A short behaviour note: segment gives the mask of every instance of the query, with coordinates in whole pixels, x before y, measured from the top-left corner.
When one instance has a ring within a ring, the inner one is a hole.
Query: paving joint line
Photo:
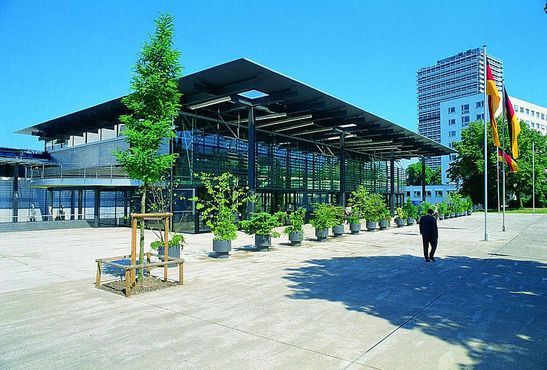
[[[33,266],[29,264],[18,260],[13,258],[14,257],[5,256],[4,258],[8,259],[15,262],[31,267],[31,268],[39,270],[45,272],[45,273],[54,275],[62,278],[68,281],[72,281],[70,279],[57,273],[48,271],[38,266]]]
[[[539,219],[527,226],[524,230],[513,237],[493,252],[488,253],[487,257],[485,258],[467,273],[463,276],[455,281],[455,282],[440,293],[437,297],[432,300],[419,310],[412,316],[404,322],[390,332],[371,347],[364,352],[355,359],[352,363],[358,363],[357,360],[367,354],[387,339],[404,326],[411,321],[443,296],[450,290],[460,283],[485,263],[491,258],[492,258],[491,253],[497,253],[500,251],[522,234],[537,223],[538,223]],[[344,368],[347,369],[351,364],[347,366]]]
[[[227,329],[232,330],[248,335],[258,338],[263,339],[284,345],[296,348],[317,354],[332,358],[343,361],[350,362],[350,365],[357,362],[337,356],[328,354],[315,350],[294,344],[286,342],[244,330],[233,327],[210,320],[201,318],[184,312],[172,309],[159,305],[137,299],[133,298],[129,298],[132,300],[144,304],[158,308],[166,311],[182,315],[199,321],[204,322]],[[358,363],[359,364],[375,370],[381,370],[381,369],[364,364]]]

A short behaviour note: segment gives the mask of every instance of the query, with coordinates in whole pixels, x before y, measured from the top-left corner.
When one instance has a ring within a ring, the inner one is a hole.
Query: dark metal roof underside
[[[243,128],[239,133],[244,138],[249,107],[254,106],[257,118],[277,114],[283,118],[257,120],[257,141],[281,143],[287,147],[295,146],[299,148],[336,154],[339,147],[339,136],[343,133],[346,137],[345,144],[347,152],[359,155],[386,158],[392,155],[397,159],[414,157],[447,155],[455,151],[405,128],[311,87],[246,59],[239,59],[180,78],[180,86],[183,96],[181,101],[183,108],[179,124],[187,123],[195,116],[208,121],[210,126],[203,128],[229,135],[235,134],[234,127]],[[126,113],[126,109],[119,98],[23,129],[19,133],[36,135],[44,139],[60,139],[105,127],[111,127],[118,122],[119,115]],[[241,94],[253,90],[263,93],[261,97],[249,98]],[[290,122],[276,124],[296,117],[300,119]],[[214,99],[219,99],[219,103],[207,105]]]

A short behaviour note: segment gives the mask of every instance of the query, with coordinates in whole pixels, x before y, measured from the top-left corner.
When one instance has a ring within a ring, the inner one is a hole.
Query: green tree
[[[547,138],[536,131],[527,127],[525,123],[521,120],[521,132],[518,139],[520,156],[516,161],[519,167],[519,171],[511,174],[506,166],[506,192],[509,200],[515,198],[519,207],[530,202],[532,190],[532,144],[534,140],[536,151],[535,157],[536,165],[536,200],[538,205],[545,204],[547,197],[547,176],[545,172],[547,165]],[[454,145],[458,153],[457,159],[451,164],[447,175],[454,181],[460,184],[462,194],[470,196],[474,203],[483,203],[484,179],[484,160],[483,156],[484,124],[480,121],[471,123],[468,127],[462,131],[462,140]],[[489,194],[488,201],[490,206],[497,203],[496,177],[496,152],[492,142],[490,128],[488,124],[488,172]],[[505,145],[509,149],[509,137],[506,129]],[[498,125],[501,129],[501,120],[498,118]]]
[[[160,153],[160,146],[167,140],[174,137],[173,125],[179,111],[181,94],[178,88],[178,80],[181,76],[182,68],[179,63],[180,53],[173,48],[173,18],[169,15],[162,14],[155,22],[156,28],[155,32],[144,45],[134,66],[134,73],[131,84],[131,93],[122,99],[130,113],[120,116],[120,122],[126,125],[124,134],[129,146],[127,150],[115,152],[116,158],[131,178],[141,181],[141,212],[146,212],[146,195],[148,190],[160,181],[167,171],[173,165],[176,155]],[[144,221],[140,221],[140,240],[139,263],[144,259]],[[139,278],[142,279],[142,270],[139,270]]]
[[[421,162],[416,162],[409,165],[406,169],[406,185],[421,185],[422,167]],[[426,165],[425,172],[425,181],[426,185],[439,184],[441,183],[441,169],[440,167],[433,169]]]

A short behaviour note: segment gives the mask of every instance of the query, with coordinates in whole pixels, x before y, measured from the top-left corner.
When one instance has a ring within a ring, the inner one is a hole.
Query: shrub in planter
[[[348,218],[348,222],[350,226],[350,230],[352,234],[359,234],[361,227],[361,223],[364,216],[364,210],[369,194],[365,187],[363,185],[359,185],[356,190],[352,192],[348,200],[348,205],[351,209],[351,213]]]
[[[343,235],[344,231],[344,224],[346,220],[345,210],[344,207],[338,206],[334,207],[333,206],[333,210],[335,219],[335,224],[332,228],[333,234],[336,237]]]
[[[406,225],[406,220],[407,216],[403,209],[404,208],[399,207],[397,208],[396,209],[396,215],[395,219],[397,226],[398,227],[402,227]]]
[[[403,209],[407,217],[407,225],[413,225],[418,215],[418,208],[414,205],[410,199],[407,199],[407,202],[405,202]]]
[[[335,213],[334,206],[327,204],[318,203],[313,206],[312,218],[309,222],[316,228],[316,234],[318,241],[322,242],[325,241],[328,235],[328,229],[336,225],[336,217]]]
[[[265,212],[253,213],[249,220],[241,221],[240,225],[243,231],[250,235],[255,235],[255,247],[258,249],[269,249],[271,246],[271,237],[279,237],[281,234],[273,229],[282,225],[282,221],[285,215],[285,214],[281,212],[273,215]]]
[[[382,196],[374,193],[369,195],[365,203],[363,211],[364,216],[366,220],[366,226],[368,231],[374,231],[377,227],[378,222],[381,220],[384,214],[384,210],[388,208],[387,207]]]
[[[438,206],[438,209],[439,219],[443,220],[445,217],[447,213],[448,208],[446,202],[442,201]]]
[[[174,234],[168,242],[168,256],[175,258],[180,258],[180,250],[182,249],[185,242],[184,238],[182,234]],[[164,244],[164,240],[161,238],[154,241],[149,245],[152,249],[157,251],[158,257],[162,262],[164,260],[165,252]]]
[[[348,216],[348,221],[350,228],[351,235],[352,234],[359,234],[359,233],[361,229],[361,219],[356,215],[354,215],[353,213]]]
[[[303,238],[303,228],[306,211],[304,208],[299,208],[299,209],[289,214],[287,218],[288,224],[284,231],[289,236],[289,240],[292,245],[301,245]]]
[[[387,206],[383,213],[382,217],[379,223],[380,229],[380,230],[384,230],[389,228],[390,226],[391,218],[391,214],[387,208]]]
[[[231,241],[237,239],[237,227],[235,223],[234,215],[238,213],[238,208],[246,202],[252,199],[249,195],[248,187],[238,187],[238,179],[230,173],[224,173],[218,176],[214,176],[210,174],[201,173],[196,175],[197,179],[202,183],[205,188],[205,194],[202,199],[195,197],[189,199],[196,202],[196,209],[200,212],[207,226],[209,226],[214,236],[213,241],[213,251],[219,256],[227,256],[231,248]]]

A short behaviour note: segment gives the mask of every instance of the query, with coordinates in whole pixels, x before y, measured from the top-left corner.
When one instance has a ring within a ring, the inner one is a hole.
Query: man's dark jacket
[[[437,222],[436,218],[431,215],[427,214],[429,215],[422,216],[420,219],[420,225],[419,223],[420,232],[425,238],[432,239],[437,239],[438,237],[438,233]]]

